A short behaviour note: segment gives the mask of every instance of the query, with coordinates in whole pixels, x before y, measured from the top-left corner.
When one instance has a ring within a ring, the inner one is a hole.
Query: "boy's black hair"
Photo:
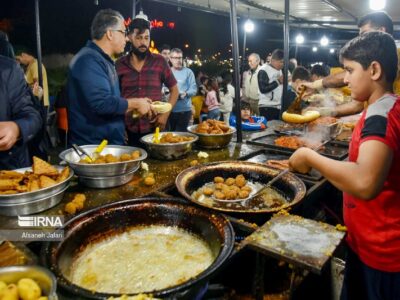
[[[319,77],[325,77],[329,75],[330,73],[330,72],[329,68],[325,65],[323,65],[315,64],[311,69],[311,75],[315,75]]]
[[[136,18],[132,20],[128,27],[128,32],[129,34],[133,33],[134,29],[138,29],[138,34],[142,34],[148,29],[149,31],[151,27],[149,21],[142,18]]]
[[[164,50],[171,50],[171,46],[167,44],[163,44],[160,48],[160,50],[158,51],[162,52]]]
[[[292,81],[296,81],[298,79],[306,81],[311,81],[311,76],[309,71],[305,68],[301,66],[294,68],[292,75]]]
[[[284,54],[283,50],[279,49],[276,49],[272,52],[271,59],[278,60],[283,60],[284,56]]]
[[[387,33],[391,35],[393,35],[393,22],[391,18],[386,12],[382,11],[377,11],[379,12],[372,12],[362,17],[361,18],[358,23],[358,27],[360,28],[366,24],[370,24],[373,28],[377,29],[381,27],[384,27]]]
[[[346,59],[348,60],[355,61],[362,65],[363,69],[366,70],[374,60],[379,63],[385,76],[387,83],[392,84],[397,76],[398,59],[396,46],[392,36],[384,32],[376,31],[367,32],[355,38],[347,43],[340,51],[340,60]]]
[[[251,108],[249,103],[245,101],[241,101],[240,109],[242,110],[246,109],[250,110]]]

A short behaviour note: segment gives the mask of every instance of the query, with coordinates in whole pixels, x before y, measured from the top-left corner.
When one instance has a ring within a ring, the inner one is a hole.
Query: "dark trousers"
[[[143,149],[144,144],[140,142],[141,137],[145,136],[146,135],[150,133],[134,133],[127,130],[128,144],[129,146],[138,147],[142,147]]]
[[[182,132],[186,132],[189,125],[190,120],[192,116],[192,111],[187,111],[185,112],[172,112],[169,117],[168,120],[168,127],[167,127],[169,131]]]
[[[265,117],[268,120],[266,121],[273,120],[279,120],[280,118],[280,111],[278,108],[272,107],[261,107],[259,108],[260,112],[260,115]]]
[[[343,286],[341,296],[341,300],[355,300],[359,299],[366,300],[395,300],[400,299],[400,272],[395,272],[391,273],[377,270],[369,267],[363,263],[355,253],[348,247],[346,259],[346,263]]]

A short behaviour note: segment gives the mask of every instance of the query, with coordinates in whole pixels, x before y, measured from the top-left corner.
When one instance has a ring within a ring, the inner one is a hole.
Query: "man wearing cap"
[[[113,57],[123,52],[126,42],[126,30],[123,17],[119,12],[109,9],[98,11],[92,22],[91,29],[91,39],[75,56],[70,62],[67,87],[68,99],[67,103],[69,132],[69,144],[75,143],[79,145],[86,144],[99,144],[104,138],[111,144],[121,145],[125,144],[125,128],[124,119],[125,113],[134,110],[140,115],[153,115],[150,100],[144,97],[134,99],[121,97],[117,73],[114,64]]]
[[[132,45],[132,49],[129,54],[123,57],[117,62],[116,66],[120,82],[122,95],[125,97],[146,97],[154,101],[159,101],[163,98],[161,91],[164,84],[170,91],[168,102],[174,107],[178,97],[179,93],[176,80],[166,60],[160,55],[149,52],[150,38],[150,23],[145,15],[140,14],[129,24],[128,38]],[[152,131],[158,126],[161,131],[165,129],[170,112],[159,114],[152,120],[148,118],[133,118],[131,114],[126,115],[125,120],[128,137],[128,144],[134,146],[140,145],[139,139],[146,134]]]

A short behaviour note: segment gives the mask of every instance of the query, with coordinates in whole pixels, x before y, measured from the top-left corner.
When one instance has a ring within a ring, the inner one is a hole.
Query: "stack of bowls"
[[[52,186],[34,191],[15,194],[4,195],[0,195],[0,215],[12,216],[34,214],[48,209],[58,204],[63,198],[64,192],[69,186],[70,181],[74,173],[71,169],[67,179]],[[27,171],[32,171],[31,167],[13,170],[24,174]],[[59,166],[54,167],[60,172],[65,167]]]
[[[67,163],[75,172],[79,179],[79,182],[86,186],[94,188],[109,188],[122,185],[132,180],[134,173],[140,168],[140,162],[147,158],[147,154],[146,151],[140,148],[134,147],[115,145],[107,145],[102,152],[101,155],[111,154],[117,157],[121,156],[123,154],[130,154],[135,151],[140,151],[140,157],[136,159],[121,162],[93,164],[80,163],[81,159],[75,151],[71,148],[64,151],[59,155],[61,159]],[[80,147],[90,155],[94,152],[98,145],[86,145]]]
[[[176,160],[184,157],[191,152],[193,143],[197,141],[198,137],[192,133],[184,132],[164,132],[160,133],[161,136],[168,133],[172,133],[173,135],[178,136],[192,137],[194,139],[187,141],[176,143],[155,143],[153,140],[155,134],[149,134],[141,138],[141,142],[145,144],[147,149],[151,156],[157,159],[164,160]]]

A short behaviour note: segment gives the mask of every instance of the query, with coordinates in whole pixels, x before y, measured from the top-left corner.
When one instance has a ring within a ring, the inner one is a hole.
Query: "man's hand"
[[[6,151],[12,148],[17,141],[20,135],[20,130],[18,125],[14,122],[10,121],[5,121],[7,122],[0,122],[0,151]]]
[[[284,80],[283,75],[281,75],[278,79],[279,83],[282,84],[283,84],[283,78]]]
[[[39,100],[41,100],[43,96],[44,92],[43,93],[43,88],[39,86],[38,82],[36,81],[35,81],[32,87],[32,91],[35,96],[39,98]]]
[[[296,171],[300,173],[308,173],[311,169],[311,168],[307,163],[307,156],[309,151],[313,151],[313,150],[303,147],[297,150],[293,153],[289,159],[289,166],[290,170]]]
[[[157,115],[155,122],[155,127],[159,127],[161,132],[163,130],[167,127],[166,126],[170,112],[166,112],[168,113],[165,113]]]
[[[138,112],[140,116],[149,115],[150,119],[154,113],[155,114],[151,106],[152,100],[148,98],[130,98],[126,100],[128,101],[128,107],[127,112],[133,111],[134,110]]]

